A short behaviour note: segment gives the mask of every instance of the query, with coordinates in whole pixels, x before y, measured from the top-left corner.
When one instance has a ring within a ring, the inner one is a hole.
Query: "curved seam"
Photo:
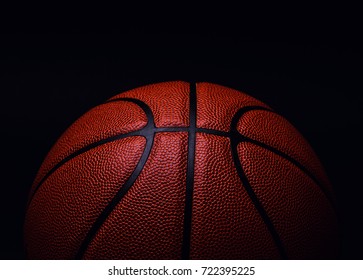
[[[146,143],[145,148],[134,170],[128,179],[120,188],[116,194],[103,210],[92,225],[81,244],[79,249],[75,257],[77,259],[82,259],[90,243],[91,243],[99,229],[100,229],[113,210],[130,189],[136,180],[143,169],[146,163],[151,151],[153,145],[155,132],[155,127],[154,118],[151,109],[143,102],[139,100],[135,99],[127,99],[141,107],[147,116],[148,122],[144,128],[140,130],[141,135],[146,136]]]
[[[239,140],[236,141],[240,142],[245,141],[256,145],[266,149],[272,152],[277,155],[282,157],[297,167],[302,171],[311,179],[316,183],[317,187],[325,196],[329,202],[334,212],[337,213],[337,209],[332,196],[324,188],[322,182],[316,178],[316,176],[310,170],[297,160],[285,153],[269,145],[257,140],[248,137],[243,135],[237,131],[237,127],[235,128],[235,132],[233,136]],[[247,112],[255,110],[264,110],[279,115],[275,112],[270,110],[263,107],[257,107],[245,107],[241,109],[237,112],[233,118],[236,118],[234,119],[236,127],[239,121],[243,115]]]
[[[143,169],[150,154],[153,144],[154,139],[154,135],[148,135],[146,145],[143,153],[137,165],[127,181],[123,184],[119,190],[113,198],[107,205],[92,225],[86,236],[81,244],[75,258],[81,260],[87,250],[90,243],[91,243],[99,229],[100,229],[111,213],[133,185],[136,180]]]
[[[237,147],[241,140],[239,132],[237,130],[237,126],[238,122],[242,115],[248,111],[259,109],[260,107],[253,106],[248,108],[243,108],[238,111],[237,112],[232,119],[231,126],[231,139],[230,137],[231,144],[231,148],[232,156],[235,166],[238,175],[241,181],[243,186],[250,198],[252,202],[266,226],[277,248],[282,259],[287,259],[287,255],[284,247],[280,237],[277,231],[267,213],[250,184],[248,179],[243,169],[242,164],[239,158],[238,153]]]
[[[241,142],[247,142],[257,146],[265,149],[283,158],[292,164],[296,167],[302,172],[306,175],[316,184],[318,188],[323,194],[329,202],[329,203],[335,212],[337,211],[336,207],[331,196],[322,186],[322,185],[318,179],[302,164],[293,158],[277,149],[274,148],[262,142],[249,138],[245,137]]]
[[[69,155],[64,158],[51,168],[42,178],[36,186],[33,191],[28,201],[26,208],[29,207],[36,193],[40,187],[46,180],[53,173],[59,168],[67,162],[76,157],[92,149],[102,145],[108,143],[121,139],[134,136],[145,136],[142,132],[144,128],[148,125],[146,124],[143,128],[133,131],[126,133],[118,134],[89,144],[75,151]],[[125,98],[121,99],[117,99],[117,101],[126,101],[134,103],[141,107],[146,115],[152,114],[150,108],[143,102],[139,100],[130,98]],[[102,103],[104,104],[108,102]]]

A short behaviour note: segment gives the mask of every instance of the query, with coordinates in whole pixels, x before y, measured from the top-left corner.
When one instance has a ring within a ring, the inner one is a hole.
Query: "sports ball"
[[[195,83],[174,81],[148,85],[121,93],[90,110],[71,125],[56,142],[41,165],[30,191],[24,227],[25,246],[28,259],[333,259],[338,257],[339,247],[338,226],[333,189],[315,153],[300,133],[282,116],[267,105],[244,93],[224,86],[205,82]]]

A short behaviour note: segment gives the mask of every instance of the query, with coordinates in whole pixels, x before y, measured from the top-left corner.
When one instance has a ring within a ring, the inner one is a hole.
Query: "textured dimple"
[[[202,128],[213,129],[228,132],[230,129],[231,121],[236,112],[242,107],[251,106],[260,106],[268,108],[265,104],[246,94],[223,86],[207,83],[197,83],[197,127]]]
[[[106,259],[110,258],[127,259],[177,259],[181,257],[183,217],[185,197],[187,154],[187,132],[177,133],[159,133],[155,135],[154,146],[143,170],[132,187],[110,215],[94,238],[85,254],[84,258]]]
[[[97,106],[85,114],[67,129],[51,149],[41,167],[36,177],[32,187],[31,194],[45,175],[58,163],[69,155],[90,144],[115,135],[131,132],[143,128],[147,123],[147,119],[145,114],[140,107],[133,103],[124,101],[118,101]]]
[[[229,139],[218,136],[198,133],[196,142],[197,148],[195,162],[195,181],[193,203],[191,246],[191,259],[258,259],[279,258],[279,254],[268,231],[266,226],[251,202],[239,178],[233,163]]]
[[[337,244],[337,222],[332,208],[324,194],[320,192],[316,184],[299,169],[288,161],[269,151],[249,143],[240,143],[238,146],[238,152],[242,166],[251,186],[265,210],[275,228],[280,236],[288,257],[292,259],[316,259],[337,258],[337,247],[331,244]]]
[[[115,96],[111,99],[123,98],[127,97],[131,98],[135,98],[144,102],[150,107],[154,116],[156,127],[185,127],[189,125],[189,83],[180,81],[178,82],[167,82],[150,85],[131,90]]]
[[[129,177],[134,169],[144,149],[145,139],[139,136],[120,140],[97,147],[73,159],[62,166],[44,182],[43,186],[39,189],[28,208],[25,226],[25,238],[27,250],[30,258],[39,259],[67,259],[74,258],[80,245],[88,231],[101,212]]]
[[[245,113],[240,119],[237,125],[238,131],[243,135],[268,145],[286,154],[294,159],[301,164],[308,170],[322,183],[322,187],[332,194],[332,188],[324,172],[323,168],[316,155],[308,143],[296,129],[284,118],[272,112],[260,110],[253,110]]]

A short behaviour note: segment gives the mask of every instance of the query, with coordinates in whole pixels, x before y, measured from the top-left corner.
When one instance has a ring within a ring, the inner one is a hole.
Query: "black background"
[[[363,211],[361,173],[363,103],[362,86],[362,55],[358,27],[353,16],[339,14],[311,22],[310,17],[294,20],[294,15],[284,22],[273,21],[269,18],[261,24],[257,20],[247,24],[235,15],[216,17],[212,21],[167,28],[173,16],[160,20],[149,26],[152,19],[143,21],[142,27],[133,27],[122,30],[115,27],[106,32],[94,30],[90,32],[75,28],[67,33],[58,28],[43,31],[31,30],[8,32],[1,35],[0,42],[1,142],[0,259],[23,259],[22,230],[27,194],[38,169],[46,154],[62,132],[78,118],[91,108],[120,92],[150,83],[174,80],[213,82],[243,91],[268,104],[292,123],[308,140],[321,160],[337,194],[342,233],[342,259],[362,259],[363,242],[362,217]]]

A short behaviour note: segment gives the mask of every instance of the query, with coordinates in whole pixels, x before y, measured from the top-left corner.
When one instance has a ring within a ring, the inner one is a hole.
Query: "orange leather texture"
[[[98,141],[118,134],[125,133],[139,129],[145,126],[147,122],[147,119],[143,111],[135,104],[128,102],[116,102],[114,103],[108,103],[100,105],[92,109],[81,117],[64,132],[61,138],[57,141],[48,154],[39,171],[33,184],[32,193],[34,188],[38,185],[40,181],[55,165],[66,157],[80,149],[90,144]]]
[[[29,259],[179,259],[183,257],[194,259],[328,259],[337,257],[339,245],[333,190],[318,158],[303,136],[287,121],[262,102],[242,92],[222,86],[204,82],[195,84],[179,81],[145,86],[122,93],[89,111],[74,123],[57,141],[42,164],[31,189],[25,224],[25,244]]]
[[[26,238],[26,246],[29,258],[52,259],[73,259],[87,232],[102,210],[107,205],[118,189],[128,178],[138,162],[145,145],[145,139],[139,136],[123,139],[97,147],[69,161],[59,168],[41,185],[28,208],[25,226]]]
[[[317,179],[323,183],[322,186],[327,189],[327,191],[332,192],[332,188],[320,162],[319,161],[316,155],[310,146],[300,133],[288,122],[282,117],[272,112],[257,110],[248,112],[239,120],[237,128],[241,134],[268,145],[281,151],[293,158],[307,168]]]
[[[335,214],[329,202],[319,188],[309,177],[290,162],[275,155],[271,152],[249,143],[241,143],[238,147],[239,156],[246,175],[259,200],[262,204],[280,236],[288,257],[296,259],[328,259],[338,255],[337,247],[338,241]]]
[[[111,258],[134,259],[178,259],[181,253],[184,204],[185,196],[185,177],[187,162],[186,152],[187,148],[187,133],[183,132],[173,133],[158,133],[155,137],[155,142],[147,163],[142,172],[132,187],[105,222],[85,253],[85,258],[107,259]]]
[[[248,106],[260,106],[268,108],[269,107],[256,99],[239,91],[222,86],[208,83],[197,83],[197,123],[197,127],[212,129],[229,132],[232,118],[239,109]]]
[[[280,258],[272,239],[262,219],[250,200],[236,172],[231,153],[229,139],[223,137],[201,133],[197,138],[197,143],[194,196],[193,205],[191,247],[191,258],[200,259],[255,259]]]
[[[135,98],[144,102],[150,107],[154,115],[156,127],[166,127],[170,126],[175,127],[185,127],[189,125],[189,83],[179,81],[177,82],[167,82],[149,85],[125,92],[121,94],[114,96],[111,100],[119,98],[123,98],[130,97]]]

